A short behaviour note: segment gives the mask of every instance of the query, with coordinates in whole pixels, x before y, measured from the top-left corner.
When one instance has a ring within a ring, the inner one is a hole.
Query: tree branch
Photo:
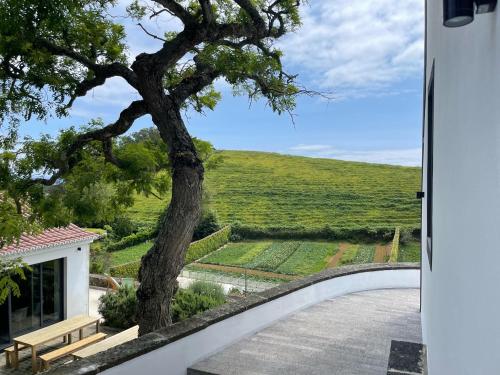
[[[250,0],[234,0],[250,17],[254,23],[257,28],[265,28],[265,22],[263,18],[261,16],[258,10],[253,4]]]
[[[202,64],[197,61],[197,69],[194,74],[184,79],[176,86],[170,90],[171,96],[175,102],[179,105],[186,100],[186,99],[200,91],[204,88],[212,83],[220,74],[216,69],[208,65]]]
[[[214,20],[214,18],[210,2],[210,0],[199,0],[199,1],[202,11],[204,22],[204,23],[208,25],[212,23]]]
[[[161,5],[169,11],[173,15],[180,19],[186,26],[196,23],[196,19],[191,13],[178,3],[174,0],[152,0]]]
[[[114,138],[127,132],[136,120],[148,113],[145,102],[141,100],[132,102],[129,106],[121,112],[117,121],[100,129],[95,130],[79,135],[69,147],[62,154],[60,160],[57,161],[58,169],[49,179],[41,178],[34,179],[30,182],[34,184],[39,183],[45,185],[52,185],[66,173],[70,171],[72,166],[70,159],[72,155],[89,143],[93,141],[101,141],[103,144],[103,148],[106,160],[113,162],[113,157],[108,143]]]
[[[69,48],[57,45],[49,41],[40,38],[35,41],[40,47],[45,49],[51,53],[58,56],[66,56],[83,65],[95,73],[96,76],[100,76],[106,78],[110,78],[114,76],[119,76],[125,79],[128,83],[136,88],[137,78],[134,72],[125,65],[118,62],[114,62],[110,64],[104,64],[106,65],[99,64],[83,55]]]

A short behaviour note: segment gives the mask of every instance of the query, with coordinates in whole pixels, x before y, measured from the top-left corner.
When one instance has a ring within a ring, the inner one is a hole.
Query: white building
[[[500,16],[495,7],[497,1],[473,0],[427,0],[426,25],[426,50],[424,148],[422,251],[422,315],[423,341],[427,346],[429,375],[500,374],[500,363],[497,358],[500,347],[500,160]]]
[[[38,235],[32,236],[22,236],[18,243],[0,249],[0,259],[21,258],[32,267],[32,272],[27,272],[27,280],[19,280],[22,295],[18,298],[11,295],[6,303],[0,306],[0,347],[7,345],[13,337],[79,314],[88,314],[89,306],[89,244],[99,236],[88,232],[72,224],[67,227],[49,229]]]

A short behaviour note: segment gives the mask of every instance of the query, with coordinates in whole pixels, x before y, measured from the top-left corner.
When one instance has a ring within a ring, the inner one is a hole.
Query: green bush
[[[195,281],[186,289],[190,290],[196,294],[209,297],[213,299],[220,304],[225,303],[225,296],[223,288],[218,284],[202,281]]]
[[[110,263],[110,258],[109,254],[105,250],[102,240],[91,244],[90,251],[90,265],[89,267],[90,273],[97,274],[101,274],[105,273],[109,269]]]
[[[134,288],[130,286],[121,286],[116,292],[103,295],[99,298],[99,305],[98,310],[104,319],[105,320],[105,324],[111,327],[122,329],[127,329],[137,324],[136,316],[137,312],[137,303],[136,292]]]
[[[116,238],[123,238],[129,236],[133,234],[138,230],[137,226],[130,218],[126,217],[117,217],[111,225],[112,231],[112,235]]]
[[[132,262],[120,265],[113,267],[110,268],[110,274],[115,277],[128,277],[132,278],[137,279],[139,271],[140,265],[140,261],[134,261],[136,262]]]
[[[389,261],[389,262],[394,263],[398,261],[399,255],[399,251],[400,233],[400,229],[398,226],[395,231],[394,237],[392,242],[391,255]]]
[[[236,223],[231,226],[232,236],[247,240],[272,239],[281,240],[319,240],[336,241],[341,240],[355,242],[368,242],[383,241],[393,236],[394,228],[384,227],[344,227],[334,228],[329,226],[325,226],[321,228],[308,228],[300,226],[291,227],[264,227],[243,225]],[[414,227],[405,227],[406,231],[416,238],[419,236],[420,228]]]
[[[229,240],[231,233],[231,228],[232,227],[228,226],[224,228],[201,240],[191,243],[186,255],[185,260],[185,264],[191,263],[205,256],[218,249],[224,245],[229,242]]]
[[[176,294],[171,309],[171,315],[173,323],[187,319],[202,312],[220,305],[225,302],[225,298],[220,286],[213,284],[209,287],[206,285],[197,284],[199,285],[185,289],[180,289]],[[219,295],[220,291],[222,294],[222,300]],[[208,292],[210,294],[200,294],[200,293]]]
[[[220,226],[217,217],[213,211],[205,211],[200,221],[195,229],[192,240],[195,241],[202,239],[220,230]]]

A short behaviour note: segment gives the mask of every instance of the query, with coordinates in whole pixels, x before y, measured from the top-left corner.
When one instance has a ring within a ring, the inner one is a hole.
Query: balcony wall
[[[143,373],[154,374],[168,373],[170,375],[185,375],[187,368],[202,359],[249,335],[295,312],[330,298],[336,297],[355,292],[380,289],[401,288],[418,288],[420,284],[420,272],[417,264],[371,264],[350,266],[327,270],[319,274],[285,284],[258,294],[252,295],[240,302],[227,304],[188,320],[144,336],[138,339],[89,358],[52,370],[52,374],[94,374],[102,372],[111,375],[118,374],[123,375]]]

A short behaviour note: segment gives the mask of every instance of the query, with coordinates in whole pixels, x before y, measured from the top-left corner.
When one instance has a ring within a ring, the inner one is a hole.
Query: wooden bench
[[[73,357],[76,359],[86,358],[87,357],[114,347],[137,338],[138,334],[139,327],[137,325],[126,330],[116,334],[100,342],[73,353]]]
[[[10,346],[12,347],[5,348],[4,350],[6,357],[6,365],[7,367],[11,367],[13,362],[14,349],[14,346]],[[27,347],[24,345],[19,345],[19,349],[21,350]]]
[[[42,370],[47,370],[50,366],[50,362],[71,354],[89,345],[97,342],[103,340],[107,335],[103,333],[97,333],[87,337],[73,343],[60,348],[40,356],[42,363]]]

